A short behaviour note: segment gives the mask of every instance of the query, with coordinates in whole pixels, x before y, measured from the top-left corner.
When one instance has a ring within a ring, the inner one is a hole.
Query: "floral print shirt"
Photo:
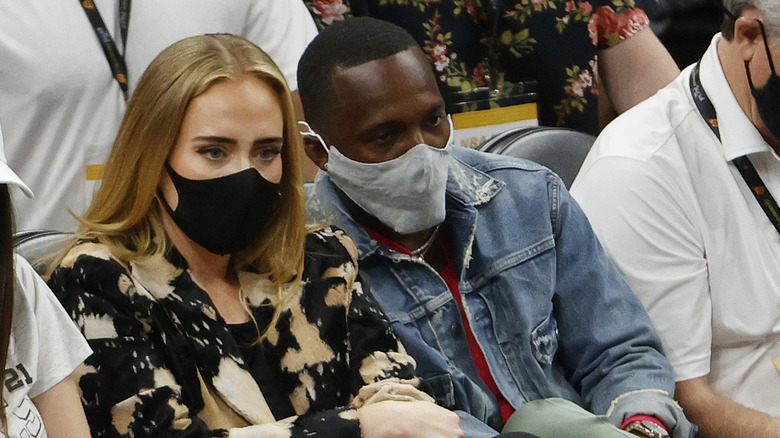
[[[455,93],[489,85],[501,90],[516,81],[537,81],[540,125],[564,126],[595,134],[599,131],[596,82],[596,51],[616,45],[649,25],[647,12],[657,13],[654,0],[305,0],[320,30],[334,21],[354,16],[371,16],[392,22],[406,29],[418,42],[433,64],[445,101],[452,103]]]

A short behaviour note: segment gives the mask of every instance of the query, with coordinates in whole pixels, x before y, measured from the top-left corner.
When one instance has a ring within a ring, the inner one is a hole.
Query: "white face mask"
[[[328,152],[329,158],[326,168],[330,178],[349,198],[365,211],[400,234],[409,234],[425,230],[442,223],[446,217],[445,204],[446,187],[450,158],[450,147],[452,140],[452,123],[449,119],[450,134],[445,148],[440,149],[424,144],[418,144],[402,155],[394,159],[379,163],[366,163],[355,161],[345,156],[334,146],[327,148],[319,135],[315,135]]]

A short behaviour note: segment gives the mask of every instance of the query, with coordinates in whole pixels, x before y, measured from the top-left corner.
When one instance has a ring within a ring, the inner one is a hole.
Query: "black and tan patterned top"
[[[168,257],[131,263],[117,259],[104,244],[83,240],[69,252],[48,282],[95,352],[80,369],[80,386],[93,437],[360,437],[360,429],[355,407],[383,400],[431,400],[418,389],[414,372],[415,364],[395,338],[386,319],[357,277],[357,249],[342,231],[326,227],[307,236],[303,287],[282,303],[278,303],[267,277],[249,272],[239,273],[239,280],[247,298],[247,305],[264,330],[275,307],[282,306],[281,316],[258,346],[270,367],[278,374],[276,388],[283,388],[297,416],[275,419],[229,328],[217,312],[207,293],[193,282],[183,258],[177,252]]]

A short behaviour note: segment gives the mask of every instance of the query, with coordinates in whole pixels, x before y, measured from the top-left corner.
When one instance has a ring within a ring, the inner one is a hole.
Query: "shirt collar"
[[[730,161],[738,157],[760,152],[772,152],[772,150],[739,105],[727,81],[722,69],[718,55],[717,46],[722,39],[721,33],[714,36],[709,47],[702,57],[700,71],[701,83],[716,110],[725,160]]]

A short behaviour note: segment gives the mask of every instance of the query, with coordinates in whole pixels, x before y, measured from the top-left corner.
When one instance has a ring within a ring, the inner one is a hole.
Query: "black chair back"
[[[19,232],[14,235],[14,251],[26,259],[40,275],[44,275],[46,269],[52,255],[56,254],[67,242],[72,236],[72,234],[54,230],[28,230]]]
[[[492,138],[478,148],[483,151],[531,160],[548,168],[560,176],[567,188],[571,185],[595,139],[592,135],[567,128],[536,126],[532,127],[523,127],[510,129]]]

